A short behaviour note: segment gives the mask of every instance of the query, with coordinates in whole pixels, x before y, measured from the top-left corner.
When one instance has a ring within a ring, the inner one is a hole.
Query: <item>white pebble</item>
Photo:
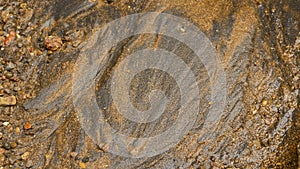
[[[4,127],[5,126],[8,126],[9,124],[9,122],[3,122]]]

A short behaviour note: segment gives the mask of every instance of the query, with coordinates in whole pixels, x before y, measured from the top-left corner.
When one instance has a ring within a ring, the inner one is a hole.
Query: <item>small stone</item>
[[[86,168],[86,164],[83,162],[79,162],[79,164],[80,168],[85,169]]]
[[[20,6],[20,8],[25,9],[27,5],[26,3],[21,3]]]
[[[15,39],[16,33],[13,31],[11,31],[8,35],[6,39],[3,41],[4,45],[8,45],[12,43],[11,42]]]
[[[72,42],[72,46],[74,47],[78,47],[81,43],[81,41],[80,40],[76,40]]]
[[[10,94],[12,92],[8,89],[4,89],[4,91],[6,94]]]
[[[0,148],[0,154],[3,154],[6,150],[2,148]]]
[[[57,50],[61,47],[63,43],[61,38],[60,37],[52,36],[48,36],[45,40],[44,44],[46,48],[47,49],[52,51],[56,51]]]
[[[26,166],[28,168],[32,167],[33,166],[33,162],[34,161],[31,160],[27,161]]]
[[[186,31],[184,27],[180,27],[179,30],[181,33],[185,33],[185,31]]]
[[[14,149],[17,147],[17,143],[15,142],[11,142],[13,143],[10,143],[11,148]]]
[[[74,158],[79,154],[76,152],[71,152],[70,155],[73,159]]]
[[[21,43],[17,43],[17,45],[19,48],[23,47],[23,44]]]
[[[16,91],[16,92],[21,90],[21,88],[17,86],[16,88],[15,86],[13,90]]]
[[[260,146],[261,148],[261,144],[259,140],[254,140],[253,143],[255,146],[259,148]]]
[[[2,124],[5,126],[7,126],[11,123],[8,122],[4,122]]]
[[[15,132],[15,134],[19,135],[21,131],[19,127],[16,127]]]
[[[266,106],[268,103],[268,101],[266,100],[264,100],[260,103],[264,106]]]
[[[7,64],[6,70],[10,71],[11,70],[15,68],[16,67],[14,63],[10,62]]]
[[[27,160],[30,154],[29,152],[26,152],[22,154],[21,157],[22,160]]]
[[[3,144],[3,148],[7,150],[10,150],[11,148],[10,144],[8,142],[4,142]]]
[[[9,106],[16,105],[16,101],[17,101],[15,96],[10,96],[6,97],[0,97],[0,106]]]
[[[42,37],[38,37],[38,41],[41,42],[45,41],[44,40],[44,38]]]
[[[24,130],[28,130],[32,128],[32,126],[30,122],[25,122],[24,127],[23,125]]]
[[[17,160],[17,157],[13,155],[8,158],[10,164],[14,164]]]
[[[0,162],[3,162],[5,159],[5,155],[2,153],[0,153]]]
[[[11,72],[7,72],[5,75],[7,78],[11,78],[13,75]]]
[[[84,157],[82,160],[82,162],[87,163],[89,161],[89,157]]]

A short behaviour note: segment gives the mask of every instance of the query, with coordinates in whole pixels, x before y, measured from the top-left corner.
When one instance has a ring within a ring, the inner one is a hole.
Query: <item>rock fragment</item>
[[[28,130],[32,128],[32,126],[30,122],[25,122],[24,127],[23,125],[24,130]]]
[[[61,47],[63,43],[61,38],[60,37],[52,36],[48,36],[45,40],[44,44],[46,48],[47,49],[52,51],[56,51],[57,50]]]
[[[0,97],[0,106],[9,106],[16,105],[16,103],[17,101],[15,96],[10,96],[6,97]]]
[[[27,160],[30,154],[29,152],[26,152],[22,154],[21,157],[22,160]]]

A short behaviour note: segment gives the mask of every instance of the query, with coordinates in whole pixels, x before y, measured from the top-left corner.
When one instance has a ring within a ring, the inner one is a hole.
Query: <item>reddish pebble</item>
[[[16,35],[14,31],[11,31],[8,36],[4,41],[4,45],[8,45],[15,39],[15,35]]]
[[[32,128],[32,126],[30,122],[26,122],[23,127],[25,129],[23,130],[28,130]]]
[[[44,44],[47,49],[53,51],[57,50],[61,47],[63,43],[61,38],[60,37],[52,36],[48,36],[45,40]]]

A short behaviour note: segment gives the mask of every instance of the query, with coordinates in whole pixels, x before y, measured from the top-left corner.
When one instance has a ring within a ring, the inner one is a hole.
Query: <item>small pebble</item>
[[[31,160],[27,161],[26,166],[28,168],[32,167],[33,166],[33,162],[34,161]]]
[[[263,100],[261,104],[264,106],[265,106],[269,103],[268,102],[267,100]]]
[[[79,164],[80,168],[85,169],[86,168],[86,164],[83,162],[79,162]]]
[[[73,159],[74,158],[79,154],[76,152],[71,152],[70,155]]]
[[[16,127],[15,132],[15,134],[19,135],[21,131],[19,127]]]
[[[57,50],[61,47],[63,43],[61,38],[60,37],[52,36],[48,36],[45,40],[44,44],[46,48],[47,49],[52,51],[56,51]]]
[[[5,126],[7,126],[11,123],[7,122],[3,122],[4,127]]]
[[[24,130],[28,130],[32,128],[32,126],[30,122],[25,122],[24,127],[23,125]]]
[[[181,33],[185,33],[185,31],[186,31],[184,27],[180,27],[182,28],[179,28],[179,30]]]
[[[26,152],[22,154],[21,157],[22,160],[27,160],[30,154],[29,152]]]
[[[4,142],[3,144],[3,148],[7,150],[10,150],[11,148],[10,144],[8,142]]]
[[[87,163],[89,161],[89,157],[84,157],[82,160],[82,162]]]
[[[12,92],[8,89],[4,89],[4,91],[6,94],[10,94]]]
[[[21,3],[20,6],[20,8],[24,9],[25,7],[26,9],[27,4],[25,3]]]
[[[17,147],[17,143],[16,142],[12,142],[10,145],[12,149],[15,149]]]
[[[0,148],[0,154],[3,154],[6,150],[2,148]]]
[[[23,44],[22,43],[18,43],[17,45],[19,48],[23,47]]]
[[[14,164],[17,160],[17,157],[13,155],[8,158],[10,164]]]
[[[7,64],[6,70],[10,71],[11,70],[15,68],[16,66],[14,63],[10,62]]]
[[[0,162],[3,162],[5,159],[5,155],[1,153],[0,154]]]
[[[17,86],[18,87],[14,87],[14,91],[16,91],[16,92],[21,90],[21,88]]]
[[[17,101],[15,96],[10,96],[6,97],[0,97],[0,106],[9,106],[16,105],[16,101]]]

